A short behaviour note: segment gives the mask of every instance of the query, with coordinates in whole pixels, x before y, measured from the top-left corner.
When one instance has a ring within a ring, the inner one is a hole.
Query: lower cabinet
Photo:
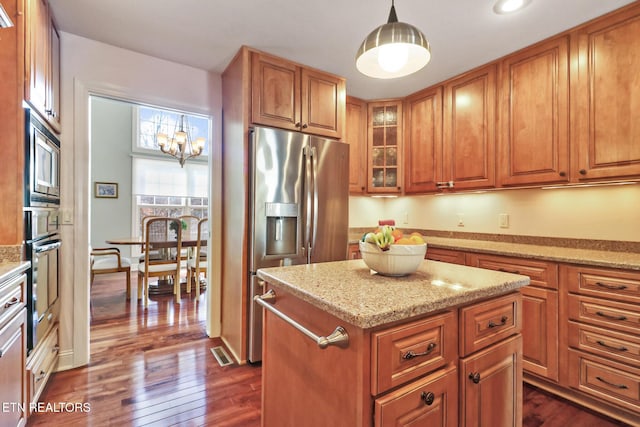
[[[0,426],[25,426],[27,417],[24,395],[25,391],[24,364],[26,353],[26,309],[23,308],[18,314],[13,316],[9,322],[0,329],[0,400],[2,407],[0,414]]]
[[[348,258],[346,259],[362,259],[359,248],[359,244],[357,243],[353,244],[353,243],[348,245],[348,254],[347,252]]]
[[[481,426],[502,427],[522,426],[522,335],[517,335],[462,359],[460,363],[460,378],[461,426]]]
[[[55,369],[57,365],[59,349],[58,330],[58,323],[49,331],[35,349],[27,362],[27,394],[28,402],[34,404],[38,401],[47,382],[51,374]]]
[[[374,426],[418,426],[441,427],[458,427],[458,373],[456,367],[452,366],[447,369],[440,370],[375,400],[374,421]]]

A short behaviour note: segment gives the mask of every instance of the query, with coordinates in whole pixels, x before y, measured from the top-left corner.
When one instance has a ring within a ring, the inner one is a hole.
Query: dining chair
[[[142,241],[144,242],[145,240],[146,228],[146,224],[150,218],[158,217],[158,215],[146,215],[141,218],[141,225]],[[158,260],[163,258],[162,257],[161,251],[154,251],[150,253],[150,258]],[[138,261],[143,263],[146,250],[144,243],[143,243],[140,248],[142,253],[139,257]]]
[[[144,307],[148,307],[149,297],[149,278],[154,277],[160,278],[167,277],[173,280],[174,294],[176,299],[176,303],[180,303],[180,255],[182,247],[182,226],[181,221],[177,218],[159,217],[150,218],[146,223],[145,232],[145,239],[144,243],[146,248],[144,255],[144,260],[138,265],[138,289],[139,295],[144,293]],[[161,259],[154,259],[152,255],[153,251],[159,251],[163,254]]]
[[[105,274],[122,272],[126,273],[126,298],[128,301],[131,297],[131,262],[127,257],[122,257],[119,249],[114,247],[106,247],[102,248],[90,248],[90,286],[92,286],[96,274]]]
[[[195,249],[191,253],[187,262],[187,292],[191,293],[191,284],[193,279],[196,289],[196,298],[199,298],[200,294],[200,273],[204,273],[204,277],[207,277],[207,249],[206,249],[208,238],[208,218],[204,218],[199,220],[197,228],[197,241]]]
[[[186,272],[188,266],[187,262],[190,255],[193,250],[193,247],[185,247],[185,242],[195,242],[197,238],[198,230],[198,226],[200,219],[199,217],[192,215],[180,215],[178,218],[181,220],[183,229],[182,230],[183,247],[181,254],[181,271],[183,268]]]

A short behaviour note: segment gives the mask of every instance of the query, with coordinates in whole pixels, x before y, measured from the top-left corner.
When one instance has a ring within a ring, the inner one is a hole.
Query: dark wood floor
[[[134,298],[131,303],[125,301],[124,278],[117,275],[97,275],[92,291],[91,362],[88,366],[54,374],[40,400],[46,403],[76,403],[87,404],[89,411],[38,413],[29,418],[28,426],[221,426],[256,427],[260,425],[261,366],[219,366],[211,352],[211,348],[222,344],[219,339],[210,339],[206,336],[204,323],[206,310],[204,294],[197,302],[184,293],[181,304],[175,305],[172,296],[153,297],[147,312]],[[524,392],[524,427],[606,427],[625,425],[598,416],[525,385]]]

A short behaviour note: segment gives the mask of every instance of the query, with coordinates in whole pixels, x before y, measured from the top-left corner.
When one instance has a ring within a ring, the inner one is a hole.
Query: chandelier
[[[165,133],[156,133],[156,140],[161,151],[176,158],[182,167],[188,159],[199,156],[203,151],[205,144],[205,137],[199,137],[192,141],[190,130],[187,117],[183,114],[176,123],[173,135],[171,138]]]

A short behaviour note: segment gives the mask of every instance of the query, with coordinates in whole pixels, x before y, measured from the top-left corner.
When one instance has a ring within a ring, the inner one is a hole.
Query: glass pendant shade
[[[429,43],[424,35],[415,27],[409,24],[397,21],[394,4],[392,4],[388,22],[378,27],[367,36],[358,50],[356,57],[356,67],[362,73],[371,77],[385,79],[401,77],[411,74],[423,68],[431,59],[431,51]]]

